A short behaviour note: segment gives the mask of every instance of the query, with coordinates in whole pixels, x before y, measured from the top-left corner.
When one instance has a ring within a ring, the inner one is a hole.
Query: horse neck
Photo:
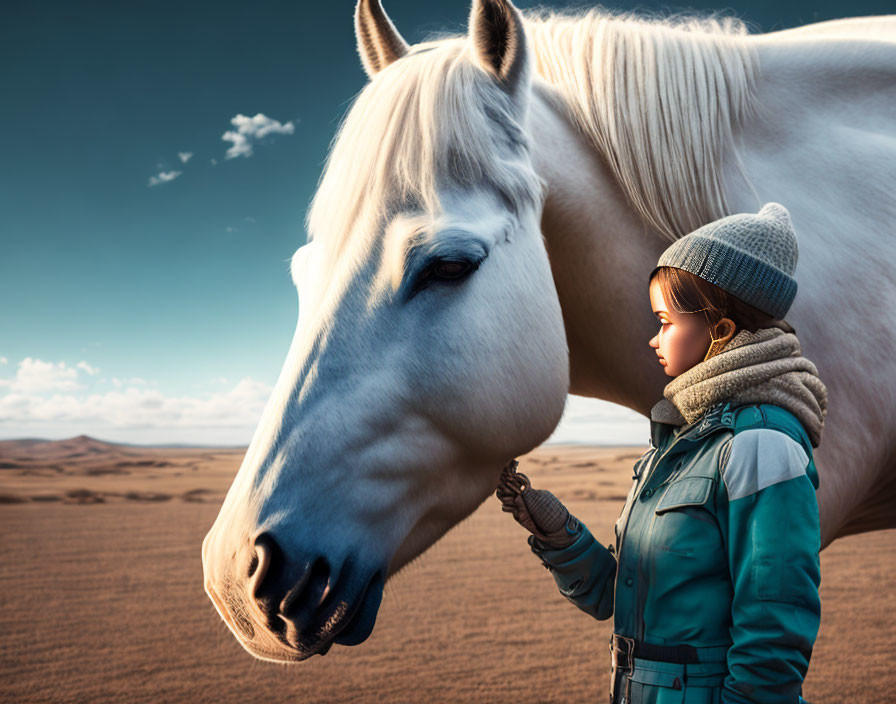
[[[648,297],[648,275],[668,243],[657,231],[649,229],[630,205],[597,151],[570,122],[549,86],[539,83],[533,92],[529,118],[534,167],[547,186],[541,225],[564,318],[570,357],[570,393],[616,402],[646,415],[669,380],[657,362],[656,353],[646,342],[657,332]]]
[[[548,186],[542,226],[566,325],[570,356],[571,392],[613,401],[647,414],[669,380],[647,342],[657,331],[648,296],[648,276],[661,253],[675,238],[729,213],[725,185],[740,162],[732,152],[733,132],[751,108],[757,67],[755,55],[735,27],[709,20],[687,32],[678,27],[616,19],[596,10],[581,17],[527,17],[527,33],[532,42],[537,74],[529,123],[536,169]],[[623,100],[635,81],[637,100]]]

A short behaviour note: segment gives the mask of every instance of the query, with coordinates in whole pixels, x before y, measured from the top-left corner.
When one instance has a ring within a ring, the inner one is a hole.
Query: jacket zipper
[[[643,487],[652,475],[655,468],[659,463],[681,438],[680,435],[666,449],[658,459],[656,459],[656,452],[660,447],[655,448],[654,456],[648,464],[642,471],[632,494],[631,504],[629,507],[621,528],[616,550],[617,570],[617,583],[614,587],[613,607],[614,607],[613,613],[616,614],[616,605],[618,593],[618,580],[622,563],[622,555],[624,539],[627,533],[628,525],[630,521],[631,513]],[[638,579],[638,584],[639,596],[642,579]],[[640,559],[637,567],[640,572]]]
[[[630,520],[631,510],[640,493],[641,487],[644,486],[652,475],[656,467],[662,460],[681,439],[681,435],[670,444],[658,459],[653,458],[650,464],[641,475],[632,498],[632,503],[626,516],[619,537],[617,553],[617,561],[621,557],[624,539],[627,532],[628,525]]]

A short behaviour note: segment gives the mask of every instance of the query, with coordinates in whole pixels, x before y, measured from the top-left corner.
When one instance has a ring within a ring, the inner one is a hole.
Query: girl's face
[[[703,315],[692,313],[680,313],[665,301],[662,290],[656,277],[650,282],[649,291],[651,305],[660,325],[660,331],[648,342],[649,346],[655,349],[667,376],[674,377],[686,371],[703,360],[711,342],[709,326]]]

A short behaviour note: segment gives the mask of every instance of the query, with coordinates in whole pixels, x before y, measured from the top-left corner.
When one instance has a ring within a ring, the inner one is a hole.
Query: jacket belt
[[[690,645],[661,645],[648,643],[621,636],[615,633],[611,635],[610,646],[613,667],[631,671],[634,658],[670,663],[683,664],[718,662],[725,662],[729,646],[703,647],[697,647]]]

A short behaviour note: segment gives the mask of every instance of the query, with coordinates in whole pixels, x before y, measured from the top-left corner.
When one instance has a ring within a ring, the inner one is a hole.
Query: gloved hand
[[[524,474],[515,472],[519,463],[514,459],[503,469],[496,492],[497,498],[502,502],[502,511],[511,513],[516,520],[540,541],[549,547],[561,548],[570,545],[578,536],[578,521],[559,500],[550,491],[533,489],[528,477]]]

